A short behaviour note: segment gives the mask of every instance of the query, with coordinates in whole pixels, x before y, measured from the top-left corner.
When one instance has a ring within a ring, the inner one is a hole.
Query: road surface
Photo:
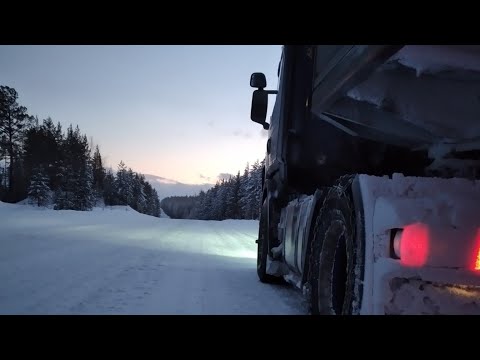
[[[256,275],[256,236],[258,221],[204,221],[161,219],[139,214],[129,208],[97,209],[91,212],[57,211],[0,203],[0,314],[302,314],[307,314],[307,308],[299,292],[288,286],[268,285],[260,283]]]

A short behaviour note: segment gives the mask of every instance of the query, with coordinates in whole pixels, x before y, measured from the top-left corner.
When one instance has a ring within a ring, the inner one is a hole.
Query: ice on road
[[[0,314],[306,314],[307,310],[300,294],[289,286],[267,285],[259,282],[256,273],[256,239],[258,222],[245,220],[211,221],[160,219],[140,214],[129,208],[97,209],[91,212],[57,211],[22,205],[0,203]]]

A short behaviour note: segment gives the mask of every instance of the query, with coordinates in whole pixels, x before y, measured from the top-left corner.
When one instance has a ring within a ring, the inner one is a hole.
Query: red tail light
[[[427,261],[429,249],[429,231],[427,226],[420,223],[416,223],[404,227],[403,230],[398,230],[393,241],[393,248],[396,255],[404,266],[417,267],[423,266]]]
[[[480,271],[480,229],[477,231],[474,243],[473,254],[473,270],[478,271]]]

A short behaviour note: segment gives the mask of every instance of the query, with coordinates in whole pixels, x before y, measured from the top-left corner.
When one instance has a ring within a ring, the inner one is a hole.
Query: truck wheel
[[[262,206],[259,223],[259,229],[257,253],[257,274],[261,282],[266,283],[281,283],[284,278],[277,277],[266,273],[266,269],[268,252],[268,238],[269,234],[268,219],[268,204],[267,199],[265,199]]]
[[[327,314],[332,315],[351,314],[354,300],[354,294],[359,283],[355,276],[355,265],[357,261],[357,250],[355,244],[355,214],[353,204],[347,193],[350,184],[342,184],[329,189],[322,207],[317,217],[314,232],[310,277],[311,297],[311,309],[313,314]]]

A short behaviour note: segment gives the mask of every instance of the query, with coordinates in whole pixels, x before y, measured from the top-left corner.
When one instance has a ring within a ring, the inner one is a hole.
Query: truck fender
[[[308,283],[308,278],[310,262],[310,259],[312,251],[312,246],[314,230],[316,219],[320,210],[323,205],[324,200],[327,193],[326,188],[322,187],[317,189],[314,194],[314,203],[312,207],[311,213],[308,215],[309,219],[307,223],[309,224],[307,231],[307,240],[304,267],[302,274],[302,284]]]

